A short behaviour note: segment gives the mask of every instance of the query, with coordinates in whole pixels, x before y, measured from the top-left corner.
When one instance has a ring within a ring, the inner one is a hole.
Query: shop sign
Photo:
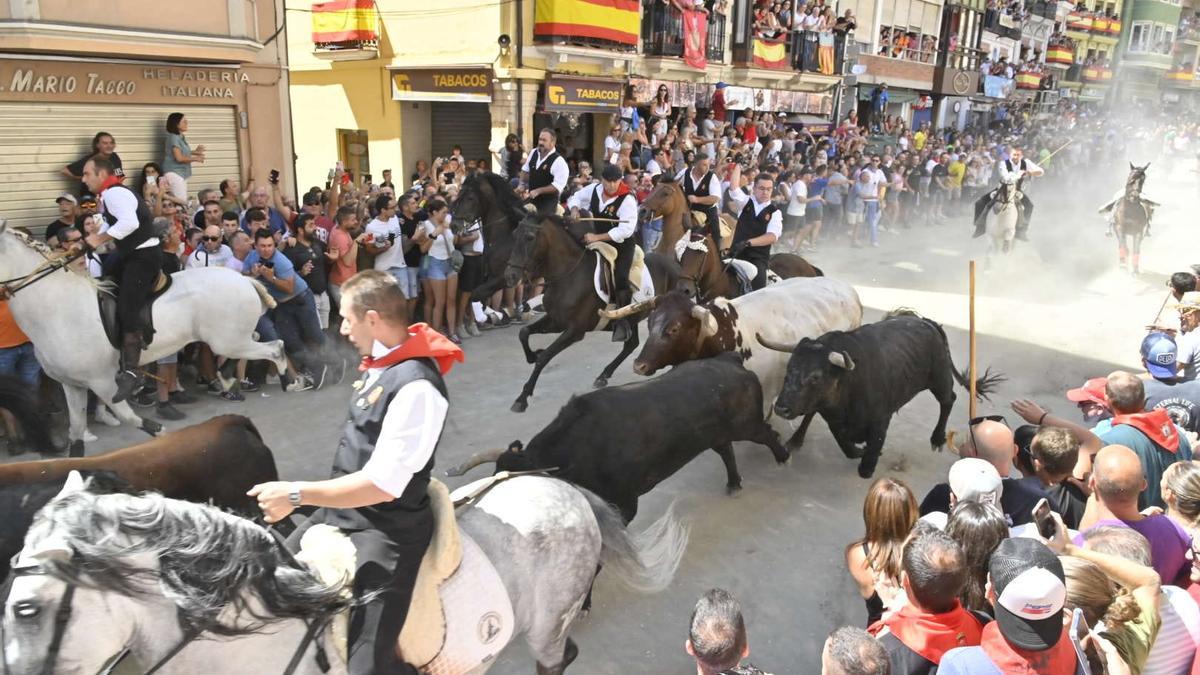
[[[446,69],[392,69],[392,91],[394,100],[427,101],[452,101],[491,102],[493,74],[491,70],[486,68],[450,68]]]
[[[75,61],[0,59],[0,101],[138,103],[221,103],[233,106],[240,102],[249,77],[237,68],[212,68],[166,65],[144,65]]]
[[[544,94],[544,110],[552,112],[575,112],[612,113],[618,110],[624,97],[625,83],[621,81],[556,76],[552,75],[546,79]]]

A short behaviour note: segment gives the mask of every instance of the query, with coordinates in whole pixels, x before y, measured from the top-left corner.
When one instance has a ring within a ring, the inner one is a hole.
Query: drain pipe
[[[516,62],[518,70],[523,69],[523,45],[524,41],[523,28],[523,0],[516,0],[515,4],[516,18],[516,34],[515,38]],[[522,145],[524,145],[523,104],[523,92],[522,81],[519,75],[515,78],[516,88],[516,99],[517,135]]]

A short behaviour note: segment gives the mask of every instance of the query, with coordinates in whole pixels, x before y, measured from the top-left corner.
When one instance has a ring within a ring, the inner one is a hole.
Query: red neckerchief
[[[980,644],[983,627],[979,619],[958,604],[950,611],[938,614],[927,613],[907,603],[902,609],[887,616],[870,627],[869,632],[876,635],[885,628],[893,634],[907,647],[934,664],[939,663],[945,652],[956,647],[976,646]]]
[[[1056,645],[1048,650],[1040,651],[1029,651],[1013,646],[1005,640],[1001,633],[997,622],[993,622],[984,627],[980,646],[997,669],[1006,675],[1069,675],[1075,672],[1077,663],[1075,651],[1065,627]]]
[[[1166,409],[1160,408],[1148,412],[1115,416],[1112,421],[1113,426],[1123,424],[1131,426],[1140,431],[1156,444],[1173,453],[1177,452],[1179,447],[1179,438],[1177,430]]]
[[[111,175],[103,181],[97,194],[102,195],[104,191],[113,186],[122,184],[122,180],[120,176]]]
[[[631,193],[631,191],[627,184],[622,180],[618,185],[617,192],[613,195],[609,195],[605,189],[601,185],[601,191],[604,198],[608,200],[612,200]]]
[[[409,326],[408,337],[401,345],[379,358],[368,356],[363,357],[359,367],[360,372],[372,368],[386,368],[412,358],[430,358],[435,360],[442,375],[448,374],[455,362],[465,362],[464,352],[446,337],[433,330],[426,323],[416,323]]]

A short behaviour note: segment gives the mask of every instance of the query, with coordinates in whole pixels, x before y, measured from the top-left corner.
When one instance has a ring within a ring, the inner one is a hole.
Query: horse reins
[[[0,281],[0,288],[9,296],[15,295],[15,293],[60,270],[64,269],[73,261],[85,255],[86,251],[82,249],[57,258],[47,258],[47,261],[27,274]]]

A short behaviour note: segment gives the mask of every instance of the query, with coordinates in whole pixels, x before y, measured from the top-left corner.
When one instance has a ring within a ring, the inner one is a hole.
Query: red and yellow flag
[[[375,0],[331,0],[330,2],[314,3],[311,10],[312,18],[312,39],[314,43],[365,41],[376,40],[378,36],[377,29],[377,14]]]
[[[537,0],[535,8],[534,35],[539,36],[581,37],[607,40],[613,42],[632,45],[637,45],[640,28],[639,0]]]
[[[786,46],[782,41],[769,41],[758,38],[753,38],[753,63],[758,67],[777,69],[784,69],[788,68]]]

